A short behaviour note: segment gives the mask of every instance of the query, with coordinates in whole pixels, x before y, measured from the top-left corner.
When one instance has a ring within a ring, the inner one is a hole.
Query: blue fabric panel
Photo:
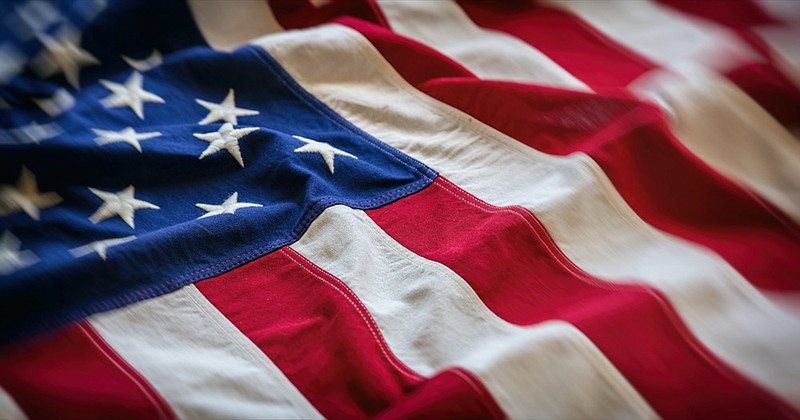
[[[32,62],[43,50],[39,35],[46,35],[57,38],[64,30],[73,30],[80,35],[80,46],[100,61],[101,65],[89,65],[82,68],[80,74],[81,87],[129,68],[122,56],[138,59],[146,58],[154,49],[165,55],[188,47],[207,44],[195,24],[188,7],[183,0],[160,0],[154,1],[124,0],[5,0],[0,3],[0,48],[9,48],[15,55]],[[69,88],[62,73],[54,74],[43,79],[33,69],[32,65],[22,67],[19,75],[3,83],[0,79],[0,97],[14,107],[13,111],[0,110],[0,126],[6,128],[27,123],[33,118],[38,119],[47,116],[33,103],[33,98],[49,97],[59,88]]]
[[[7,230],[21,241],[21,249],[33,252],[39,261],[0,278],[0,299],[2,340],[51,328],[56,325],[168,292],[204,278],[215,276],[297,240],[314,218],[329,206],[341,203],[361,210],[381,206],[426,187],[437,176],[431,169],[358,130],[299,87],[264,50],[249,46],[232,53],[214,52],[203,46],[166,56],[163,64],[143,74],[143,89],[161,97],[166,103],[143,103],[144,121],[128,107],[106,108],[100,101],[112,93],[100,83],[88,83],[74,93],[77,103],[71,110],[48,121],[59,125],[63,134],[37,143],[0,145],[0,184],[15,184],[24,164],[35,176],[40,192],[57,192],[64,201],[43,210],[38,221],[21,211],[0,218],[0,233]],[[226,149],[198,159],[210,144],[193,134],[217,132],[224,121],[198,124],[209,112],[196,99],[220,104],[232,88],[236,107],[258,111],[258,115],[239,116],[235,129],[254,127],[258,129],[239,140],[244,169]],[[135,230],[117,216],[94,223],[88,219],[104,202],[88,188],[115,193],[133,184],[136,198],[161,207],[135,210]],[[138,133],[159,132],[161,136],[140,141],[142,152],[123,142],[99,145],[92,129],[118,131],[130,126]],[[336,154],[332,174],[321,154],[294,151],[306,145],[294,135],[323,142],[356,158]],[[236,191],[239,201],[262,205],[200,219],[206,212],[195,204],[220,204]],[[133,236],[137,239],[109,248],[106,261],[95,252],[77,257],[70,251],[93,241]],[[128,67],[105,78],[122,85],[134,72]]]

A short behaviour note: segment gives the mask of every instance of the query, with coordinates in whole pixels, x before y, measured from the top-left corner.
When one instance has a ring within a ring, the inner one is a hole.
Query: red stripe
[[[522,40],[540,50],[565,69],[591,87],[625,86],[641,75],[660,66],[613,40],[572,14],[533,2],[486,2],[462,0],[458,3],[475,23],[483,27],[505,32]],[[800,125],[800,89],[776,67],[769,49],[760,38],[751,31],[754,26],[779,23],[750,1],[717,2],[682,0],[658,0],[663,3],[689,14],[714,21],[730,28],[771,62],[767,63],[747,63],[724,74],[743,90],[776,119],[786,126]]]
[[[752,63],[741,66],[726,73],[725,76],[746,93],[772,116],[786,127],[800,127],[800,89],[780,71],[774,65],[767,63]]]
[[[518,38],[538,49],[570,73],[591,87],[616,86],[624,86],[643,74],[660,66],[620,45],[570,13],[533,2],[509,2],[459,1],[460,6],[477,25],[486,28],[505,32]]]
[[[0,385],[15,399],[26,415],[32,418],[74,418],[78,419],[105,418],[175,418],[174,414],[169,406],[144,378],[124,361],[94,330],[88,323],[83,322],[65,327],[55,332],[20,343],[9,345],[0,351]]]
[[[766,25],[780,24],[782,23],[764,11],[756,4],[749,0],[724,1],[668,0],[658,0],[658,2],[669,6],[682,12],[707,19],[734,29]]]
[[[689,151],[674,137],[657,109],[620,97],[599,97],[507,83],[446,81],[439,83],[429,83],[422,88],[425,92],[464,111],[535,149],[551,154],[564,155],[578,151],[586,153],[597,162],[626,201],[642,219],[661,230],[709,248],[724,258],[758,288],[779,291],[800,291],[800,244],[797,226],[778,209],[762,201],[716,172]]]
[[[369,216],[396,240],[417,254],[444,264],[464,278],[492,311],[505,320],[520,325],[529,325],[557,318],[572,323],[590,338],[661,416],[667,417],[791,416],[792,410],[779,400],[748,381],[720,361],[692,336],[668,302],[659,292],[647,287],[610,284],[591,277],[573,265],[558,249],[536,218],[521,208],[496,208],[482,202],[440,177],[424,190],[384,207],[368,211]]]
[[[650,70],[659,69],[658,65],[615,41],[571,13],[533,2],[503,1],[491,2],[460,0],[460,6],[477,25],[508,33],[537,48],[559,65],[595,90],[607,87],[623,87]],[[724,74],[775,118],[787,127],[800,125],[800,89],[772,63],[747,63]],[[270,4],[277,19],[286,28],[304,28],[350,16],[386,28],[390,27],[374,0],[333,0],[318,9],[307,1],[271,0]],[[734,28],[768,21],[763,12],[748,1],[730,1],[721,6],[718,2],[663,0],[661,1],[685,12],[712,19]],[[759,37],[746,30],[737,30],[740,36],[768,58],[772,59],[768,50]],[[354,27],[364,27],[351,21],[348,25]],[[417,66],[420,71],[428,67],[427,61],[425,66]]]
[[[444,71],[451,64],[443,60],[437,67],[437,78],[421,82],[421,71],[412,72],[409,78],[422,91],[469,114],[533,148],[550,154],[563,155],[579,151],[587,153],[601,166],[625,200],[642,219],[664,231],[710,248],[723,257],[757,287],[779,291],[800,291],[800,236],[798,226],[776,208],[762,201],[717,173],[689,151],[673,136],[657,109],[637,101],[623,90],[607,91],[603,96],[514,83],[483,81],[464,76],[454,68],[449,78]],[[408,69],[423,61],[427,66],[441,56],[405,39],[406,50],[401,54],[396,41],[385,56],[404,78]],[[383,53],[387,39],[400,37],[381,28],[351,20],[344,23],[360,31]]]
[[[443,373],[427,381],[400,362],[391,352],[366,308],[349,288],[337,278],[320,269],[290,248],[284,248],[223,275],[197,283],[197,287],[209,301],[262,350],[324,416],[338,418],[370,417],[392,408],[386,415],[391,417],[393,413],[416,413],[459,414],[464,407],[469,407],[484,417],[498,417],[497,406],[482,386],[465,380],[463,375]]]
[[[670,0],[658,0],[658,2],[676,10],[683,14],[710,21],[720,25],[725,26],[732,30],[745,42],[751,45],[765,58],[771,60],[771,52],[768,46],[753,30],[760,26],[782,26],[782,23],[764,11],[756,4],[748,0],[738,0],[734,2],[726,2],[724,6],[720,7],[720,3],[704,1]]]
[[[496,419],[505,418],[504,413],[484,387],[478,378],[468,371],[458,368],[454,368],[443,372],[424,382],[412,393],[405,398],[395,403],[387,410],[375,417],[383,420],[400,419],[469,418],[476,419]],[[476,398],[475,395],[483,397]]]
[[[334,0],[322,2],[318,8],[308,0],[269,0],[269,5],[275,17],[283,28],[287,29],[304,28],[319,25],[338,17],[348,16],[386,27],[388,24],[379,7],[374,0],[350,0],[342,1]]]
[[[426,45],[396,34],[379,26],[368,24],[362,21],[348,17],[341,17],[334,20],[334,22],[351,27],[359,31],[377,47],[381,53],[408,82],[417,86],[429,80],[448,77],[470,78],[477,80],[479,79],[462,65],[431,48]],[[407,60],[409,51],[413,51],[414,60]]]
[[[742,39],[763,55],[768,63],[748,63],[725,73],[725,75],[775,118],[788,127],[800,125],[800,88],[779,70],[771,49],[754,30],[760,26],[781,26],[785,24],[762,10],[754,1],[744,0],[721,2],[682,0],[657,0],[661,3],[687,14],[712,21],[730,28]]]

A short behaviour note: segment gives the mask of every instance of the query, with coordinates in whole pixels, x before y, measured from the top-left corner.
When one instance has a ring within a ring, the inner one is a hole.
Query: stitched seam
[[[763,199],[754,194],[749,188],[743,188],[735,182],[730,182],[726,185],[723,183],[716,182],[714,183],[735,191],[743,192],[751,198],[756,206],[769,214],[772,218],[796,237],[800,232],[800,228],[786,220],[786,217],[779,214],[765,204]],[[682,154],[687,154],[696,158],[695,162],[689,159],[685,159],[686,162],[701,170],[710,171],[723,176],[727,181],[731,181],[731,178],[714,169],[700,157],[684,145],[674,134],[672,137],[665,137],[665,144],[671,148]],[[651,122],[643,119],[641,115],[642,111],[637,107],[617,118],[617,122],[629,120],[634,120],[627,128],[623,134],[627,134]],[[606,131],[610,130],[614,126],[609,126],[587,138],[587,141],[605,137]],[[608,177],[598,163],[598,165],[604,176]],[[671,219],[679,222],[684,223],[681,219]],[[652,229],[661,230],[651,225]],[[644,223],[650,224],[640,217]],[[614,185],[609,176],[609,182]],[[697,244],[704,248],[705,246],[701,244]],[[631,212],[636,213],[631,207]],[[693,240],[688,242],[696,243]],[[621,197],[623,195],[618,192]],[[626,202],[626,206],[630,207]]]
[[[277,76],[278,80],[291,91],[296,94],[295,96],[322,116],[334,124],[364,140],[370,145],[412,170],[419,173],[425,177],[431,176],[432,170],[425,165],[409,156],[376,139],[367,133],[350,123],[326,105],[315,98],[285,72],[275,67],[266,57],[268,57],[266,50],[253,46],[247,46],[247,50],[255,55],[257,59],[264,63],[273,75]]]
[[[479,123],[465,114],[449,105],[432,98],[408,85],[394,69],[387,65],[381,56],[376,56],[376,52],[363,44],[360,39],[355,39],[355,50],[364,61],[374,64],[378,64],[380,68],[377,74],[387,85],[404,96],[411,96],[435,111],[439,111],[459,122],[467,133],[476,134],[487,138],[515,155],[537,165],[545,163],[556,167],[568,163],[567,159],[550,155],[529,147],[485,124]],[[633,228],[652,237],[659,237],[652,227],[637,217],[634,213],[632,218],[628,213],[634,212],[626,205],[620,208],[619,201],[615,196],[617,192],[606,178],[594,176],[593,180],[606,192],[613,192],[610,197],[602,196],[620,216],[632,222]],[[589,156],[582,152],[577,152],[572,155],[586,158],[595,165],[591,165],[581,159],[577,161],[591,168],[598,165]],[[341,31],[351,38],[356,38],[352,33]],[[596,171],[590,171],[588,175],[596,175]]]
[[[429,110],[442,112],[445,117],[451,117],[468,133],[484,135],[510,151],[515,152],[531,152],[541,160],[555,162],[561,159],[528,147],[489,126],[474,120],[469,116],[447,104],[433,98],[409,85],[391,66],[387,64],[381,55],[370,46],[364,45],[365,40],[361,38],[356,38],[357,35],[344,30],[344,27],[335,26],[335,28],[352,39],[355,52],[365,61],[374,66],[380,67],[376,73],[385,83],[389,87],[403,95],[418,99],[418,103],[428,106]],[[536,163],[541,163],[529,157],[523,155],[526,159]]]
[[[360,39],[354,39],[355,51],[367,62],[380,65],[377,74],[386,83],[400,93],[417,98],[421,102],[436,111],[440,111],[459,122],[469,131],[486,136],[511,152],[522,152],[519,156],[535,164],[543,163],[528,155],[533,154],[546,163],[551,162],[557,164],[565,161],[563,159],[548,155],[526,146],[487,125],[477,123],[470,118],[465,118],[464,114],[448,105],[440,102],[410,87],[391,67],[387,67],[380,56],[376,57],[375,52],[363,44]],[[630,222],[630,227],[648,237],[650,243],[673,242],[672,238],[641,220],[623,200],[602,171],[591,158],[580,151],[574,155],[584,157],[577,161],[589,170],[588,174],[607,194],[601,196],[608,202],[617,215]],[[690,242],[691,246],[679,241],[678,246],[696,252],[700,248],[702,255],[722,272],[732,285],[751,298],[753,303],[772,311],[777,310],[756,290],[752,290],[740,283],[727,265],[727,261],[719,261],[716,254],[710,255],[705,247]],[[356,38],[354,35],[338,27],[334,27],[350,38]]]
[[[443,181],[457,189],[462,193],[451,191],[447,186],[440,184],[439,186],[446,191],[458,199],[481,210],[491,213],[507,213],[522,220],[530,229],[533,234],[539,242],[545,245],[545,249],[552,258],[562,267],[569,272],[583,280],[610,290],[619,290],[624,287],[599,281],[585,272],[572,262],[560,249],[550,235],[545,236],[539,233],[530,220],[519,213],[510,209],[500,207],[496,207],[481,201],[444,178],[440,177]],[[541,223],[538,218],[526,209],[522,208],[521,210],[529,213],[533,221],[540,229],[546,232],[546,228]]]
[[[599,349],[595,347],[587,337],[581,333],[576,332],[577,328],[569,324],[571,328],[566,329],[567,334],[572,338],[568,340],[585,358],[595,362],[590,364],[594,367],[605,373],[603,377],[607,379],[623,399],[632,404],[632,408],[636,409],[642,417],[649,418],[653,418],[655,412],[625,378],[602,353]]]
[[[720,273],[720,280],[726,280],[725,283],[748,298],[751,303],[760,307],[767,311],[774,311],[779,310],[751,284],[745,279],[725,260],[712,250],[704,246],[656,229],[639,218],[621,197],[617,194],[611,194],[610,202],[620,216],[632,223],[634,228],[639,227],[637,230],[641,233],[647,234],[650,244],[664,243],[678,247],[684,253],[688,252],[698,255],[709,264],[709,268],[715,268]],[[596,177],[606,177],[602,170],[591,165],[586,162],[581,162],[588,169],[594,173]],[[603,185],[604,190],[609,191],[606,185]],[[630,211],[620,211],[623,207]]]
[[[619,391],[619,395],[625,400],[631,400],[636,408],[640,410],[642,409],[642,399],[640,395],[634,391],[632,392],[629,384],[621,373],[614,369],[609,369],[610,361],[599,357],[593,353],[592,349],[587,347],[580,339],[579,342],[578,350],[585,355],[590,357],[587,358],[596,362],[590,364],[604,372],[605,372],[604,377],[608,381]],[[522,327],[511,324],[499,317],[484,304],[480,306],[491,314],[492,319],[486,319],[492,321],[496,320],[507,325],[503,325],[505,330],[513,331],[508,328],[510,325],[514,330],[525,329],[530,329],[523,326]],[[384,243],[395,248],[388,240],[377,235]],[[397,252],[409,262],[415,263],[402,252]],[[575,332],[570,329],[570,333],[573,337],[573,343],[576,336]],[[479,301],[480,299],[471,287],[470,289]],[[561,321],[569,325],[573,328],[577,328],[571,324]],[[644,413],[650,413],[649,409],[641,412]],[[438,269],[438,263],[432,263],[436,265],[434,267]],[[467,280],[464,280],[459,277],[464,284]],[[476,309],[478,305],[470,305]],[[584,336],[578,336],[576,337],[582,339]],[[376,225],[373,229],[379,229]],[[493,322],[493,324],[498,324],[498,322]],[[450,274],[444,272],[441,274]],[[426,259],[425,261],[431,261]],[[420,266],[420,268],[425,268]]]
[[[514,150],[520,148],[510,145],[508,141],[518,142],[486,125],[482,125],[471,119],[463,118],[460,112],[446,104],[436,101],[420,92],[406,86],[405,81],[395,79],[399,76],[382,68],[379,74],[393,79],[382,78],[388,83],[395,82],[394,86],[403,92],[420,99],[422,103],[427,104],[453,118],[464,126],[497,142],[502,147],[512,152],[522,152],[519,156],[535,164],[543,164],[527,154],[532,152],[540,157],[545,163],[554,162],[554,159],[564,159],[542,154],[536,150],[520,144],[527,150]],[[629,226],[638,232],[644,234],[650,238],[649,243],[670,242],[671,236],[656,229],[639,218],[624,201],[610,183],[601,169],[596,168],[597,163],[584,153],[580,152],[573,154],[583,157],[593,163],[586,162],[582,159],[578,161],[586,168],[591,170],[589,174],[602,190],[608,193],[601,196],[608,202],[618,215],[631,222]],[[723,270],[722,274],[727,278],[729,283],[745,295],[750,297],[753,304],[760,306],[765,310],[772,311],[778,310],[755,289],[748,288],[737,279],[736,273],[725,260],[721,261],[719,256],[700,245],[691,242],[689,246],[685,243],[677,243],[682,248],[688,248],[695,252],[700,251],[704,259],[708,260],[715,267]],[[599,171],[603,177],[597,176]]]
[[[367,326],[381,351],[383,358],[401,374],[415,381],[420,381],[425,378],[400,361],[390,355],[391,351],[376,323],[363,303],[346,283],[319,267],[295,249],[289,247],[290,252],[284,248],[278,251],[282,253],[294,263],[315,278],[321,281],[342,295],[356,311],[363,321]],[[306,265],[307,264],[324,272],[332,277],[332,281],[328,281],[323,277],[311,271]],[[303,262],[299,262],[293,258],[292,254],[294,254]],[[348,295],[352,293],[353,299]],[[337,286],[342,286],[343,290]]]
[[[175,283],[187,278],[191,278],[204,272],[229,263],[240,258],[254,254],[260,253],[268,249],[272,248],[276,249],[289,243],[296,241],[314,220],[328,207],[338,204],[344,204],[350,206],[367,208],[373,205],[377,205],[387,200],[397,198],[404,195],[411,190],[417,189],[417,185],[429,180],[423,178],[411,184],[408,184],[391,192],[369,199],[355,201],[343,200],[338,197],[334,197],[330,196],[322,198],[309,207],[293,230],[283,237],[272,241],[267,244],[217,263],[184,275],[173,281]]]
[[[127,363],[114,349],[109,346],[104,347],[98,343],[94,336],[89,331],[84,323],[78,323],[77,325],[80,330],[90,341],[93,346],[102,353],[102,355],[135,384],[142,392],[156,409],[160,416],[165,419],[171,418],[168,413],[162,405],[163,401],[161,398],[157,398],[151,393],[156,391],[150,386],[145,385],[147,382],[140,376],[138,378],[125,369],[126,366],[133,371],[137,372],[134,368]],[[112,354],[117,356],[116,361]]]
[[[186,296],[194,303],[194,307],[200,311],[202,316],[209,322],[216,326],[216,329],[228,338],[227,342],[233,344],[243,353],[244,359],[249,361],[259,367],[261,371],[272,379],[271,383],[279,388],[283,391],[282,395],[293,403],[293,408],[298,409],[307,408],[310,403],[298,397],[298,390],[288,385],[288,380],[274,363],[266,354],[230,321],[230,326],[241,333],[242,337],[237,337],[230,329],[221,323],[217,315],[209,311],[213,305],[207,300],[203,302],[199,300],[199,295],[206,299],[199,290],[193,285],[187,288]],[[304,410],[306,414],[315,413]],[[254,347],[259,350],[253,350]]]
[[[358,54],[367,62],[379,67],[377,74],[384,82],[402,94],[413,97],[434,111],[439,111],[457,121],[466,131],[485,136],[494,141],[494,143],[512,152],[521,152],[517,155],[535,164],[548,163],[560,164],[564,159],[548,155],[526,146],[487,125],[478,123],[454,108],[436,100],[409,86],[395,70],[386,64],[382,57],[353,34],[339,27],[335,27],[345,35],[354,40],[353,45]],[[639,218],[621,198],[605,176],[598,177],[597,163],[580,151],[574,155],[584,157],[593,163],[578,161],[591,170],[589,174],[602,190],[611,195],[603,193],[602,197],[608,202],[618,215],[631,222],[630,226],[633,230],[649,237],[651,243],[674,242],[674,238],[654,228]],[[681,248],[696,252],[701,251],[702,256],[718,269],[722,270],[722,275],[728,279],[728,283],[750,298],[752,303],[761,307],[766,311],[779,311],[770,302],[755,289],[751,289],[737,279],[736,272],[720,257],[701,246],[687,241],[680,241],[677,245]],[[529,155],[537,156],[540,161]]]
[[[315,98],[281,69],[276,68],[268,59],[269,55],[261,47],[249,46],[246,48],[265,64],[270,72],[274,75],[303,102],[329,121],[364,140],[371,146],[422,176],[420,179],[395,190],[369,199],[353,201],[339,199],[332,197],[324,197],[308,208],[298,224],[284,238],[278,239],[258,248],[231,257],[224,261],[160,282],[160,283],[122,292],[123,296],[115,296],[97,301],[63,315],[35,322],[30,330],[46,329],[67,322],[84,318],[96,312],[106,311],[167,293],[186,285],[221,273],[250,260],[296,241],[307,228],[311,221],[323,211],[316,208],[325,204],[333,205],[339,203],[358,208],[373,205],[377,207],[414,189],[420,184],[433,180],[438,174],[432,169],[411,157],[372,137],[345,120],[326,105]]]
[[[257,248],[238,254],[218,263],[151,285],[147,285],[134,289],[123,291],[121,296],[113,296],[91,303],[62,315],[32,323],[27,330],[33,332],[52,328],[71,321],[79,320],[98,312],[104,312],[171,292],[191,283],[220,274],[244,263],[264,255],[299,239],[310,224],[328,205],[343,204],[357,208],[365,208],[378,207],[382,205],[420,189],[417,184],[429,183],[430,179],[421,178],[414,182],[405,185],[387,193],[367,199],[352,201],[329,196],[322,198],[310,206],[296,226],[282,238],[277,239]]]
[[[730,171],[717,165],[713,165],[699,154],[695,153],[692,149],[678,138],[677,135],[673,134],[677,144],[688,153],[696,158],[707,167],[730,181],[732,185],[738,186],[740,190],[751,196],[763,207],[781,222],[785,226],[791,229],[796,235],[800,234],[800,227],[794,221],[793,213],[773,203],[777,207],[789,215],[789,220],[786,220],[786,216],[774,212],[770,207],[763,203],[764,199],[752,191],[755,191],[761,194],[760,189],[758,185],[762,183],[757,179],[747,176],[740,176],[734,171]],[[675,112],[679,120],[682,114],[686,114],[686,110],[682,110],[676,105],[680,105],[680,101],[676,95],[671,95],[667,92],[662,90],[658,94]],[[772,141],[775,136],[768,136],[764,138],[770,141],[770,146],[779,152],[785,152],[786,145],[793,145],[797,142]],[[792,194],[785,194],[785,188],[781,187],[777,189],[783,197],[787,197]],[[790,150],[787,152],[794,157],[796,152],[800,151],[800,145],[797,145],[796,150]],[[723,159],[725,164],[729,163],[727,159]]]
[[[500,412],[505,418],[505,414],[500,407],[496,407],[491,405],[486,402],[486,398],[492,399],[491,394],[487,392],[485,388],[478,384],[478,380],[464,371],[467,370],[460,367],[456,367],[450,370],[450,372],[462,378],[471,388],[477,392],[480,397],[481,404],[490,412],[493,414],[498,414],[496,408],[500,408]]]
[[[517,333],[522,327],[510,323],[500,318],[486,306],[474,290],[468,284],[465,280],[442,264],[417,255],[395,241],[365,214],[363,219],[357,214],[360,223],[375,233],[375,237],[398,256],[419,269],[436,274],[446,279],[462,293],[460,295],[452,296],[466,302],[481,319],[496,327],[502,333]]]
[[[676,332],[694,351],[714,369],[732,382],[742,384],[746,388],[756,390],[763,395],[763,391],[745,378],[737,374],[734,368],[718,358],[714,356],[714,352],[698,338],[693,335],[691,330],[681,318],[676,309],[670,304],[669,300],[654,290],[652,285],[633,283],[626,285],[612,283],[592,276],[580,269],[563,253],[543,226],[533,214],[529,213],[538,227],[544,231],[541,235],[524,216],[509,209],[498,208],[481,201],[443,177],[439,177],[443,184],[449,184],[462,193],[464,197],[441,184],[436,183],[449,193],[461,200],[482,210],[492,213],[510,213],[522,219],[530,228],[537,239],[541,241],[549,255],[561,266],[578,279],[598,288],[613,291],[626,290],[642,292],[653,297],[663,310],[663,313],[672,325]]]

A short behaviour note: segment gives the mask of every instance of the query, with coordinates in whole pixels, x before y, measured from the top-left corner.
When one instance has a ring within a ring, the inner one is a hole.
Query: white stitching
[[[126,376],[145,394],[147,398],[156,408],[162,419],[168,419],[172,417],[164,410],[164,408],[152,394],[151,392],[156,392],[152,386],[146,386],[147,382],[141,375],[138,379],[129,373],[124,367],[127,366],[130,370],[139,373],[131,366],[109,345],[103,348],[89,332],[83,323],[76,324],[80,330],[90,341],[93,346],[97,349],[116,367]],[[119,362],[107,352],[109,351],[116,355]]]
[[[243,356],[258,366],[267,367],[261,371],[268,374],[273,379],[272,383],[285,392],[281,395],[293,401],[293,408],[298,409],[310,407],[310,403],[301,397],[299,390],[291,386],[289,381],[269,357],[229,320],[220,314],[235,330],[241,333],[241,337],[235,336],[230,329],[220,323],[220,317],[208,310],[212,308],[218,311],[205,297],[193,283],[184,287],[187,296],[206,319],[218,327],[216,329],[228,337],[228,342],[233,344],[243,352]],[[314,416],[319,413],[306,410],[305,414]],[[201,296],[206,302],[199,301]]]
[[[368,310],[360,300],[354,301],[343,291],[327,280],[308,269],[305,265],[295,260],[289,252],[284,249],[279,250],[301,268],[312,276],[320,280],[341,294],[356,310],[369,329],[377,343],[385,359],[402,374],[413,380],[418,381],[423,380],[425,377],[417,373],[400,361],[392,357],[389,353],[388,345],[380,332],[376,330],[376,324],[369,314]],[[312,262],[302,254],[290,246],[289,248],[301,259],[306,263],[311,265],[322,271],[327,272]],[[357,298],[357,295],[342,281],[329,273],[342,286]]]

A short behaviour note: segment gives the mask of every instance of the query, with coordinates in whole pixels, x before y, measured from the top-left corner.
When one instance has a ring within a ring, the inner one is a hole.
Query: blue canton
[[[55,73],[44,80],[26,76],[29,69],[11,76],[2,94],[10,109],[3,110],[0,157],[0,298],[2,340],[41,331],[95,313],[165,293],[202,279],[215,276],[295,241],[326,207],[337,204],[363,209],[381,206],[424,188],[437,176],[434,171],[355,128],[297,85],[264,50],[249,46],[231,53],[215,52],[202,45],[171,54],[175,46],[151,44],[137,46],[131,55],[141,58],[158,49],[160,57],[130,61],[111,38],[100,44],[89,41],[84,30],[81,47],[100,64],[82,66],[78,77]],[[49,112],[31,100],[36,89],[65,92],[74,99],[64,110]],[[31,139],[36,130],[18,131],[31,122],[54,129]],[[192,43],[197,40],[197,29],[189,25],[183,42]],[[128,34],[134,39],[139,32],[133,23]],[[92,22],[103,20],[101,12]]]

